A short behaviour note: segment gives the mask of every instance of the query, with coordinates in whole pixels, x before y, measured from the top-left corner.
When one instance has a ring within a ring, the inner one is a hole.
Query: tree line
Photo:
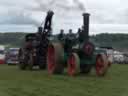
[[[107,46],[111,47],[110,46],[116,49],[128,49],[128,34],[112,34],[105,33],[101,34],[95,35],[90,36],[90,40],[97,46]],[[5,45],[7,47],[21,47],[23,44],[25,39],[25,35],[29,33],[25,33],[19,32],[21,33],[17,32],[10,32],[8,33],[0,33],[0,45]],[[56,37],[55,35],[54,37]]]

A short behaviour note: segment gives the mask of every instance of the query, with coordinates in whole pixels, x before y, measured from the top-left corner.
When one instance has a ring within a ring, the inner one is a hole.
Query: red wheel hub
[[[76,61],[74,55],[72,55],[69,57],[68,64],[68,73],[71,77],[72,76],[75,74],[76,68]]]
[[[49,46],[48,51],[48,55],[47,56],[49,57],[47,57],[48,71],[49,74],[53,74],[53,73],[55,69],[55,50],[53,46]]]
[[[88,43],[85,43],[83,48],[86,55],[90,56],[90,54],[91,56],[94,50],[94,45],[90,42],[86,42]]]

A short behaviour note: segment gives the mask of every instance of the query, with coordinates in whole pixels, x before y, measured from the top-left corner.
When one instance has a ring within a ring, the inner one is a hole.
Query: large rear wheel
[[[51,74],[55,74],[53,73],[59,74],[63,73],[64,69],[63,58],[64,60],[64,50],[61,44],[59,43],[53,43],[49,45],[48,48],[47,57],[47,61],[48,73]]]

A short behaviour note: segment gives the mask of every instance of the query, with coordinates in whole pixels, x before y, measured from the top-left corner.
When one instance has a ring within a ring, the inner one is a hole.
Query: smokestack
[[[42,26],[38,27],[38,33],[42,33],[43,32],[43,28],[41,27]]]
[[[89,40],[89,18],[90,14],[88,13],[84,13],[83,16],[83,35],[85,39],[85,40]]]

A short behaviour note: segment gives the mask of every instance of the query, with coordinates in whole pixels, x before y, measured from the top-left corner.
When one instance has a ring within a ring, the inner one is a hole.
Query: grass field
[[[60,75],[48,76],[47,72],[45,71],[38,71],[40,70],[34,71],[20,71],[16,66],[0,65],[0,96],[128,96],[128,65],[113,65],[108,72],[105,77],[97,77],[94,72],[88,75],[81,75],[74,77],[70,77],[65,74],[64,75]]]

